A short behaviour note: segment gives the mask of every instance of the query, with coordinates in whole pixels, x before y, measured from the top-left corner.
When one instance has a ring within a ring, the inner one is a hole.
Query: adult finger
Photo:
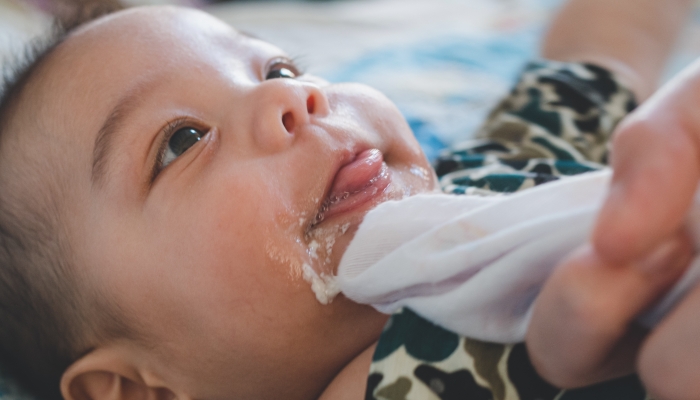
[[[592,238],[595,247],[601,256],[611,261],[623,263],[637,258],[681,225],[691,203],[700,177],[700,114],[696,110],[700,100],[700,61],[690,67],[663,88],[623,122],[615,134],[612,151],[612,166],[614,171],[611,189],[599,216]]]
[[[557,269],[547,282],[537,299],[526,338],[526,343],[533,364],[542,377],[557,386],[567,388],[587,385],[633,372],[636,354],[644,336],[643,330],[633,328],[632,321],[668,290],[681,275],[692,258],[693,250],[692,242],[683,231],[665,241],[641,262],[623,266],[611,265],[597,254],[591,245],[586,245],[577,251]]]
[[[654,329],[641,349],[638,366],[639,373],[645,386],[655,398],[669,400],[700,399],[700,380],[698,380],[698,370],[700,370],[700,343],[698,343],[698,334],[700,330],[700,288],[696,288]]]

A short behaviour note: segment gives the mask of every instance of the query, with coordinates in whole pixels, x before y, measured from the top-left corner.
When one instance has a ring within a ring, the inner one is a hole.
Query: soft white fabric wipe
[[[560,180],[510,195],[486,197],[428,194],[385,203],[368,213],[341,261],[337,278],[342,292],[349,298],[359,303],[370,304],[382,312],[390,313],[402,307],[408,307],[434,322],[462,335],[491,342],[510,343],[524,341],[533,303],[543,284],[559,262],[573,250],[587,240],[609,184],[611,172],[607,170]],[[696,258],[685,276],[654,308],[640,318],[640,322],[651,327],[700,279],[700,260]],[[700,202],[696,201],[688,219],[697,248],[700,226]]]

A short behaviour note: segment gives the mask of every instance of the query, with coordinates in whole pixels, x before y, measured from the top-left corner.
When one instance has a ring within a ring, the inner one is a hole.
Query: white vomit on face
[[[318,242],[316,240],[312,240],[309,244],[309,249],[308,253],[311,258],[314,259],[318,259],[318,255],[317,251],[320,246]]]
[[[423,180],[429,180],[429,172],[424,168],[414,164],[415,165],[412,165],[410,169],[410,173],[422,179]]]
[[[326,262],[327,264],[331,262],[330,258],[332,254],[334,243],[335,245],[336,238],[334,237],[330,237],[326,238],[326,248],[325,246],[326,254]]]
[[[325,305],[331,303],[334,297],[340,293],[335,274],[336,263],[339,255],[338,250],[334,248],[341,237],[349,232],[352,226],[361,222],[362,218],[336,225],[324,223],[326,210],[333,204],[348,198],[354,193],[344,192],[330,196],[319,205],[315,215],[305,219],[306,223],[305,239],[307,258],[306,262],[301,266],[302,276],[310,285],[318,301]],[[418,192],[425,186],[424,182],[430,182],[432,176],[428,169],[414,164],[409,167],[391,171],[392,180],[383,191],[381,201],[392,200],[398,200],[412,195],[415,187]],[[378,187],[372,187],[371,195],[377,195]],[[318,199],[314,199],[313,204],[319,204]],[[387,169],[383,174],[389,174]]]
[[[314,222],[318,217],[318,212],[314,217],[308,210],[300,211],[293,208],[287,208],[286,212],[280,213],[276,219],[283,232],[282,235],[289,235],[297,245],[292,248],[278,244],[276,240],[272,240],[273,237],[279,237],[279,232],[272,233],[268,232],[268,239],[265,244],[265,252],[268,259],[288,271],[290,279],[294,282],[304,281],[309,283],[318,301],[324,305],[330,304],[340,291],[334,275],[334,268],[332,256],[337,239],[348,232],[352,225],[351,221],[341,225],[315,226]],[[298,245],[305,249],[306,257],[292,249],[299,249]],[[308,199],[310,204],[318,204],[319,198]],[[300,227],[303,236],[299,237]]]
[[[396,171],[395,173],[403,183],[402,187],[396,187],[391,189],[400,196],[393,199],[398,200],[406,198],[425,191],[425,189],[431,187],[431,182],[433,175],[431,171],[416,164],[411,164],[408,171]]]
[[[361,221],[346,222],[341,225],[320,224],[325,220],[325,213],[332,204],[347,198],[353,193],[341,193],[325,200],[321,205],[315,216],[306,220],[307,226],[305,237],[307,248],[308,261],[301,266],[302,276],[309,284],[318,301],[324,305],[330,304],[335,297],[341,292],[336,279],[332,257],[335,245],[339,238],[347,233],[352,225]],[[384,191],[382,200],[399,200],[423,191],[431,186],[432,172],[421,166],[414,164],[409,168],[391,172],[396,179],[390,183]],[[376,186],[372,194],[376,196]]]
[[[332,258],[333,250],[338,238],[347,233],[351,226],[351,223],[347,222],[341,225],[335,225],[327,227],[317,227],[309,232],[307,232],[307,243],[308,241],[307,253],[310,261],[302,265],[302,276],[311,286],[311,288],[319,302],[324,305],[330,304],[332,301],[340,292],[333,269]]]
[[[315,295],[317,300],[323,305],[327,305],[331,303],[334,298],[340,293],[340,289],[335,277],[335,276],[324,273],[318,274],[309,264],[304,263],[302,268],[303,278],[311,284],[311,288]]]

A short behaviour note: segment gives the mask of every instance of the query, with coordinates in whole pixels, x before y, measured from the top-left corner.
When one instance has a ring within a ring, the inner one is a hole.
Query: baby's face
[[[71,215],[76,215],[69,228],[81,274],[104,295],[112,299],[160,342],[175,373],[161,368],[162,375],[178,374],[177,380],[196,389],[195,397],[211,397],[248,381],[257,394],[264,393],[260,379],[275,379],[266,386],[286,385],[288,393],[313,390],[303,387],[312,375],[326,382],[337,368],[378,337],[385,317],[340,297],[327,306],[319,305],[302,273],[305,264],[319,273],[332,274],[349,240],[366,212],[377,203],[435,189],[435,178],[403,118],[389,100],[370,88],[351,84],[330,84],[299,72],[281,49],[242,34],[208,15],[188,9],[152,8],[123,12],[92,23],[68,38],[51,60],[47,92],[55,106],[45,112],[55,120],[51,141],[72,173]]]

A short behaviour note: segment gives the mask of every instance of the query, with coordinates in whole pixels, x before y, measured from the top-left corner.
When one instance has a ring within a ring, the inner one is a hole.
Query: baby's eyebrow
[[[109,155],[115,135],[122,127],[127,119],[139,105],[145,96],[156,87],[157,80],[140,81],[131,88],[123,95],[112,109],[99,131],[95,139],[93,151],[92,176],[92,185],[98,185],[102,184],[107,171]]]

